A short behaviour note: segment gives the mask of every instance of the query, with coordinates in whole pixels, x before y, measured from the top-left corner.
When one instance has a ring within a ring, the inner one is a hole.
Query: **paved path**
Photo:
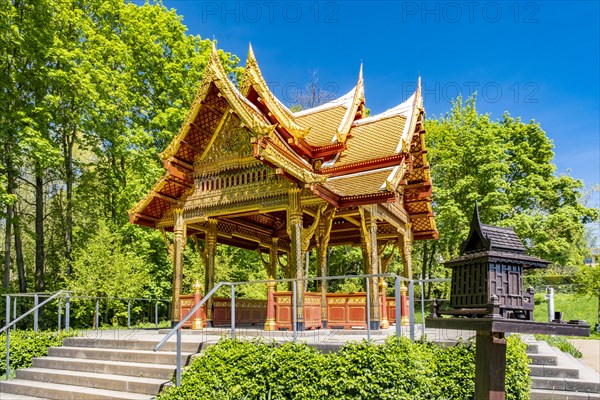
[[[573,339],[570,339],[574,346],[582,352],[583,356],[581,360],[582,361],[593,369],[598,373],[600,373],[600,340]]]

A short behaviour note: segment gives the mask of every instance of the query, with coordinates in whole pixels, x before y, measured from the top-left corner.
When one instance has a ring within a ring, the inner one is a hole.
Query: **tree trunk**
[[[13,221],[14,227],[14,233],[16,260],[19,282],[19,289],[20,293],[24,293],[28,290],[26,290],[25,270],[22,246],[21,230],[20,221],[20,217],[15,213]]]
[[[431,273],[433,266],[433,261],[435,257],[435,253],[437,248],[437,241],[434,241],[432,245],[431,252],[428,262],[428,267],[429,275],[431,275]],[[427,292],[427,298],[431,298],[432,282],[429,282]]]
[[[66,270],[67,276],[70,276],[72,272],[72,241],[73,219],[73,203],[72,205],[74,175],[73,170],[73,148],[75,137],[75,133],[70,134],[72,135],[66,134],[64,138],[64,147],[63,151],[64,155],[65,171],[66,197],[65,238],[65,248]]]
[[[11,260],[11,255],[12,233],[13,205],[7,205],[6,214],[5,250],[4,263],[4,275],[3,288],[5,292],[9,291],[10,274]]]
[[[44,229],[44,204],[43,181],[43,171],[39,163],[36,163],[35,194],[35,238],[36,242],[35,263],[35,292],[44,292],[44,275],[45,259],[44,244],[45,240]]]
[[[5,244],[4,267],[4,276],[3,289],[7,292],[9,291],[11,260],[12,233],[14,204],[8,204],[6,209]],[[7,142],[4,147],[5,155],[5,164],[7,180],[7,194],[10,195],[14,194],[14,177],[12,163],[10,157],[10,144]]]

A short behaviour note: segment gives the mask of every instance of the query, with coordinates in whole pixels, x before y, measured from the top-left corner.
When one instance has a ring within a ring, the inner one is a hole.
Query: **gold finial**
[[[192,287],[193,287],[194,292],[200,292],[201,288],[201,285],[199,281],[197,279],[195,283],[194,283]]]

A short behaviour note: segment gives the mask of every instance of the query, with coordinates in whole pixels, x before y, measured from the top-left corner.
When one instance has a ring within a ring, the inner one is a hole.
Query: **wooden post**
[[[301,207],[301,193],[302,189],[298,188],[289,189],[288,196],[289,203],[288,206],[288,224],[287,228],[290,240],[290,251],[288,261],[289,266],[292,272],[295,271],[295,277],[298,279],[297,284],[296,309],[296,329],[302,331],[305,329],[304,318],[304,286],[302,281],[304,265],[303,260],[302,241],[303,217]]]
[[[387,300],[386,295],[387,283],[383,277],[379,280],[379,287],[381,295],[381,323],[380,325],[383,330],[389,328],[388,312],[387,307]]]
[[[198,330],[204,328],[204,321],[205,317],[204,314],[203,307],[202,307],[196,311],[193,318],[192,325],[192,330]],[[194,306],[198,304],[201,300],[202,296],[201,295],[201,285],[199,281],[196,281],[193,286],[194,294]]]
[[[376,220],[373,213],[375,205],[370,205],[370,211],[367,215],[361,206],[359,210],[361,217],[361,230],[364,241],[365,250],[363,253],[367,258],[368,273],[376,275],[379,271],[379,259],[377,239],[377,227]],[[380,313],[379,280],[375,278],[369,280],[370,282],[370,300],[370,320],[369,324],[371,329],[380,329]]]
[[[173,210],[174,219],[173,256],[174,271],[173,276],[173,284],[172,288],[173,292],[172,299],[172,326],[175,326],[180,320],[180,300],[183,268],[183,253],[185,246],[185,223],[183,217],[183,210],[179,208]]]
[[[318,264],[320,268],[320,277],[328,277],[327,266],[327,256],[328,244],[330,240],[330,236],[333,220],[335,215],[336,209],[332,208],[320,218],[318,228],[315,234],[315,238],[317,249]],[[327,302],[328,280],[320,280],[321,304],[321,319],[323,328],[327,328]]]
[[[505,400],[505,380],[506,358],[506,340],[503,333],[499,332],[477,331],[476,340],[476,348],[475,397],[476,400]]]
[[[401,284],[400,294],[401,306],[401,320],[400,322],[402,326],[406,326],[409,325],[409,307],[407,295],[408,290],[403,281]]]
[[[265,331],[272,331],[276,330],[275,310],[274,295],[275,288],[276,284],[273,280],[272,276],[269,277],[270,282],[267,283],[267,313],[264,328]]]
[[[206,232],[205,241],[206,265],[205,293],[208,293],[214,287],[215,271],[215,262],[217,239],[217,219],[208,219],[208,231]],[[208,327],[213,327],[213,297],[210,297],[206,303],[206,323]]]
[[[412,234],[410,222],[406,227],[406,232],[403,236],[402,242],[403,264],[404,269],[403,274],[407,279],[412,279]],[[409,316],[408,316],[410,304],[409,305],[410,300],[407,296],[407,289],[403,281],[402,283],[401,288],[402,321],[401,322],[403,326],[409,325]]]

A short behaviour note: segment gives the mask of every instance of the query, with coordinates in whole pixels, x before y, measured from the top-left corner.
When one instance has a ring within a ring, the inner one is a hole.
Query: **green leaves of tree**
[[[437,120],[431,119],[426,121],[428,154],[431,166],[434,207],[440,238],[437,246],[443,259],[448,259],[457,255],[460,243],[466,236],[475,201],[479,201],[481,218],[484,223],[515,227],[516,231],[525,242],[531,253],[561,265],[581,265],[585,253],[584,224],[598,219],[598,211],[580,204],[583,183],[566,175],[556,176],[553,161],[552,142],[537,122],[524,123],[506,113],[500,121],[492,121],[488,115],[479,114],[476,109],[474,96],[464,101],[459,97],[453,104],[451,111]]]

